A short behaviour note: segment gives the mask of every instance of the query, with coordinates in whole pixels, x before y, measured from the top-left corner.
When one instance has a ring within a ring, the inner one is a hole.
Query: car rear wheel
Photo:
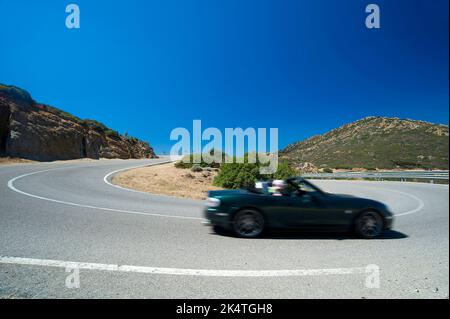
[[[237,212],[233,219],[233,229],[235,234],[240,237],[249,238],[254,238],[260,236],[264,230],[265,222],[263,216],[257,211],[249,209],[245,209]]]
[[[376,238],[380,236],[383,230],[383,222],[382,218],[378,212],[372,211],[367,211],[360,214],[357,219],[355,225],[355,230],[358,235],[363,238],[368,239]]]

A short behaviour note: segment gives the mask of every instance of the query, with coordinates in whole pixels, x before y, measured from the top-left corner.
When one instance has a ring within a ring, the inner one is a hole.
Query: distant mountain
[[[59,109],[34,101],[29,93],[17,87],[0,84],[0,156],[7,156],[46,161],[85,158],[119,158],[123,159],[134,158],[152,158],[156,156],[149,144],[132,137],[121,135],[117,132],[94,120],[83,120]]]
[[[449,128],[445,125],[434,124],[422,121],[406,119],[379,117],[368,117],[358,121],[344,125],[325,134],[314,136],[306,140],[291,144],[279,152],[281,156],[287,158],[296,165],[301,166],[305,163],[311,163],[320,168],[340,168],[391,169],[395,168],[408,169],[416,168],[429,169],[449,169]]]

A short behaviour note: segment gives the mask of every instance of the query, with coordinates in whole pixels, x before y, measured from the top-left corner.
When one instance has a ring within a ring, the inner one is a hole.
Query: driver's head
[[[277,188],[280,189],[284,189],[286,187],[286,183],[282,180],[275,180],[272,182],[272,186]]]

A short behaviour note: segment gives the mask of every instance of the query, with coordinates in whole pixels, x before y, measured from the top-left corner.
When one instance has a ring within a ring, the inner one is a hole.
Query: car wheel
[[[378,212],[372,211],[367,211],[360,214],[357,219],[355,225],[355,229],[357,234],[361,237],[366,239],[370,239],[379,237],[383,230],[383,222],[382,218]]]
[[[240,237],[249,238],[253,238],[257,237],[262,234],[264,230],[265,222],[263,216],[257,211],[249,209],[245,209],[237,212],[233,219],[233,229],[236,235]]]

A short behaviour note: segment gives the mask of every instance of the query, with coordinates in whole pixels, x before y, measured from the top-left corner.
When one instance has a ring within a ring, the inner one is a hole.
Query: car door
[[[302,228],[313,228],[318,226],[322,224],[324,220],[323,211],[323,204],[319,197],[315,194],[306,193],[300,196],[295,196],[291,197],[291,201],[289,209],[289,218],[288,222],[291,227]]]
[[[347,211],[344,206],[331,195],[320,193],[307,193],[298,197],[292,204],[292,208],[293,212],[292,217],[292,221],[295,226],[302,228],[316,228],[319,230],[340,230],[348,227],[352,217],[351,211]]]
[[[345,209],[334,200],[333,197],[321,191],[309,183],[302,181],[297,182],[297,191],[290,196],[273,199],[276,203],[275,211],[277,211],[277,217],[282,227],[315,229],[320,230],[326,229],[335,230],[339,230],[348,226],[351,215],[346,213]]]
[[[326,230],[340,230],[349,227],[352,217],[351,212],[347,211],[344,205],[332,195],[325,193],[312,184],[301,180],[296,183],[296,191],[292,192],[289,196],[272,196],[268,195],[266,204],[267,212],[269,211],[270,225],[275,227]]]
[[[271,200],[270,210],[273,212],[272,217],[274,226],[293,228],[308,228],[313,226],[319,222],[320,218],[318,218],[321,208],[321,203],[314,197],[309,194],[306,194],[302,196],[278,196],[280,197],[273,196]]]

